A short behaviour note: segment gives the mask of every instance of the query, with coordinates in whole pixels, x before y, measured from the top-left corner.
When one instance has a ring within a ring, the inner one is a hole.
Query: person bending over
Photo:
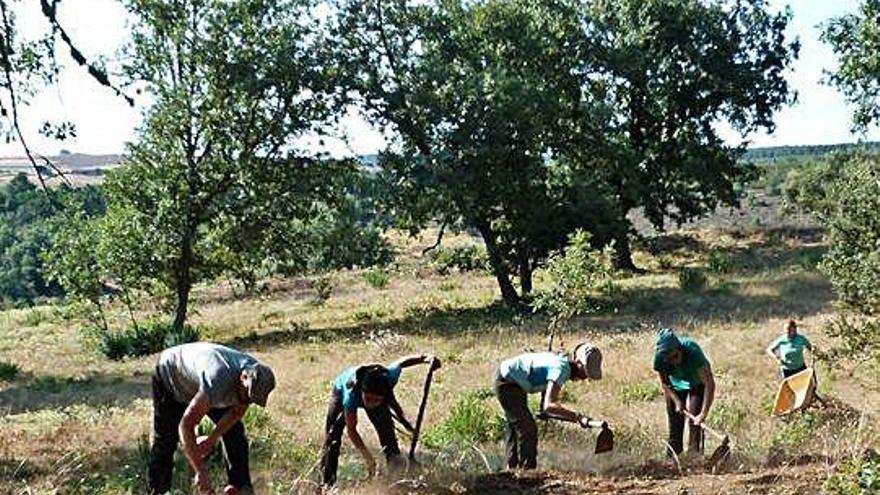
[[[503,361],[496,372],[494,388],[506,418],[506,428],[505,437],[507,453],[507,468],[512,469],[520,468],[533,469],[537,466],[537,426],[527,404],[527,395],[531,393],[544,393],[542,413],[578,423],[583,427],[587,427],[589,418],[562,405],[559,398],[562,387],[568,380],[600,379],[602,375],[601,367],[602,355],[598,348],[581,342],[570,354],[558,354],[550,352],[525,353]]]
[[[394,388],[398,382],[403,369],[420,364],[430,364],[434,370],[440,368],[440,360],[431,355],[422,354],[403,358],[387,366],[373,364],[350,367],[339,374],[333,382],[325,424],[325,438],[321,463],[322,482],[325,487],[335,485],[343,431],[347,431],[349,439],[362,456],[368,472],[371,477],[375,474],[376,463],[372,455],[366,447],[357,427],[358,421],[358,409],[364,409],[377,432],[382,450],[389,465],[400,464],[400,452],[391,414],[396,415],[401,424],[409,431],[413,430],[394,394]]]

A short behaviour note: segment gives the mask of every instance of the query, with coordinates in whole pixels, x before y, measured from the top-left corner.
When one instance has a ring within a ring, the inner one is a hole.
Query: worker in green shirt
[[[808,349],[812,352],[813,348],[811,343],[808,338],[803,335],[798,333],[797,322],[791,317],[786,324],[786,333],[780,336],[771,343],[766,350],[767,354],[775,360],[779,362],[781,375],[786,378],[805,370],[806,366],[804,358],[804,350]]]
[[[701,424],[707,417],[715,397],[715,382],[710,363],[698,344],[690,338],[679,338],[671,329],[663,328],[658,332],[653,361],[653,368],[657,372],[666,400],[666,406],[669,431],[668,443],[671,450],[677,455],[682,453],[685,421],[684,410],[694,416],[694,420],[689,421],[688,451],[701,452],[703,435]]]

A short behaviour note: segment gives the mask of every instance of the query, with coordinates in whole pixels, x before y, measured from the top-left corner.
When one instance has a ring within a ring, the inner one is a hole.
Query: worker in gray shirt
[[[160,354],[152,380],[153,406],[153,439],[148,470],[148,488],[151,495],[163,494],[171,490],[173,456],[179,440],[183,452],[195,472],[194,483],[201,494],[214,494],[204,461],[221,438],[228,480],[224,493],[239,493],[252,492],[248,460],[248,444],[241,418],[251,403],[265,407],[269,395],[275,386],[275,378],[271,369],[248,354],[220,345],[200,342],[180,345],[167,349]],[[206,414],[217,425],[210,435],[197,441],[195,429]]]

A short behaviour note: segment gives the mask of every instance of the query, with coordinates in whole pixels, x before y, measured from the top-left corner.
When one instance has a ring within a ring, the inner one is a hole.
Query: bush
[[[386,287],[389,282],[390,278],[389,274],[385,271],[381,269],[375,268],[365,272],[364,277],[367,283],[372,287],[376,289],[382,289]]]
[[[318,306],[322,305],[331,297],[335,284],[332,275],[325,275],[316,278],[311,285],[315,289],[315,294],[313,299],[313,303]]]
[[[438,426],[426,432],[424,436],[424,445],[429,448],[438,449],[453,447],[468,447],[472,445],[496,440],[500,438],[504,428],[505,422],[501,414],[492,410],[478,394],[469,394],[458,401],[453,407],[445,421]]]
[[[597,308],[596,296],[603,292],[613,292],[614,287],[611,269],[607,261],[608,255],[591,247],[589,243],[590,234],[580,230],[569,236],[569,242],[564,251],[552,254],[545,265],[544,270],[549,280],[549,287],[538,291],[535,295],[535,309],[547,311],[550,315],[552,325],[558,324],[560,321],[593,311]]]
[[[747,405],[740,401],[736,400],[721,400],[716,403],[712,409],[711,418],[711,423],[727,430],[735,430],[741,427],[747,418],[749,413],[749,409]]]
[[[728,273],[732,270],[734,263],[733,259],[730,255],[714,252],[710,254],[707,262],[708,268],[710,272],[720,274]]]
[[[449,248],[439,247],[431,251],[430,257],[432,267],[438,274],[445,275],[454,270],[461,272],[487,270],[489,266],[488,255],[484,247],[475,245],[469,245],[465,246],[457,246]]]
[[[832,495],[874,495],[880,493],[880,454],[873,451],[868,451],[863,456],[844,462],[837,468],[837,472],[828,479],[824,485],[825,493]]]
[[[618,398],[625,404],[630,404],[638,402],[649,402],[663,395],[661,388],[656,383],[637,383],[633,384],[626,384],[619,389]]]
[[[20,371],[19,366],[13,363],[3,362],[5,361],[0,361],[0,381],[11,381],[15,379]]]
[[[131,327],[123,331],[106,333],[101,336],[98,344],[100,352],[110,359],[120,360],[126,357],[136,357],[154,353],[168,347],[199,340],[199,331],[187,324],[180,331],[175,331],[170,323],[164,320],[149,320],[139,325]]]
[[[703,290],[707,285],[708,281],[706,276],[701,270],[694,268],[682,268],[679,272],[678,276],[679,286],[682,290],[689,292],[698,292]]]

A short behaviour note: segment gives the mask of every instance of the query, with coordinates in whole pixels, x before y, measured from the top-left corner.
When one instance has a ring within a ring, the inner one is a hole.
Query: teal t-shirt
[[[349,412],[363,407],[361,394],[354,393],[353,388],[346,386],[354,376],[359,366],[355,366],[345,370],[337,376],[333,383],[334,389],[342,393],[342,401],[344,410]],[[396,386],[399,380],[402,370],[400,366],[395,364],[385,367],[389,372],[392,387]]]
[[[685,391],[695,388],[703,383],[698,371],[705,366],[711,366],[699,345],[690,338],[681,338],[680,340],[684,353],[682,361],[678,366],[674,366],[667,364],[657,356],[655,356],[654,363],[654,369],[659,372],[665,374],[669,377],[670,384],[674,390]]]
[[[571,369],[567,356],[548,352],[526,353],[506,360],[501,363],[499,370],[502,379],[508,382],[515,383],[528,393],[542,392],[546,389],[548,382],[552,381],[560,385],[566,382],[571,376]]]
[[[805,367],[804,354],[805,347],[812,350],[812,346],[809,340],[804,336],[800,334],[795,335],[791,340],[786,333],[775,340],[771,345],[771,351],[778,353],[782,361],[782,367],[787,370],[793,370]]]

